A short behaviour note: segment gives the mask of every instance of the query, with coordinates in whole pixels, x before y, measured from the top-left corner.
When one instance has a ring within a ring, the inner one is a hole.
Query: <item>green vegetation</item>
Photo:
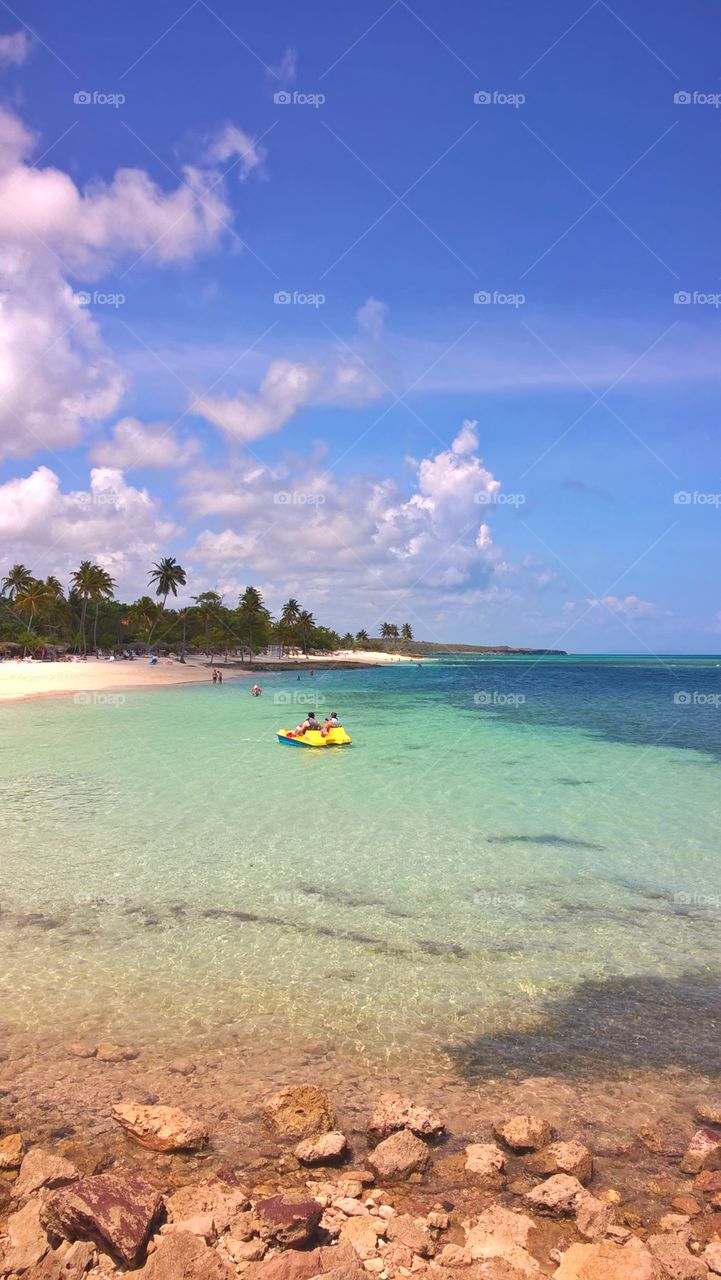
[[[187,585],[187,573],[173,556],[160,559],[149,572],[148,582],[155,595],[147,594],[129,604],[115,599],[116,584],[106,568],[85,559],[71,575],[67,593],[57,578],[37,579],[29,568],[19,563],[11,567],[0,585],[0,653],[37,653],[56,650],[83,653],[97,649],[118,651],[129,645],[150,646],[182,654],[200,650],[212,656],[233,654],[248,662],[269,644],[309,654],[340,649],[387,648],[383,640],[371,640],[366,630],[342,635],[321,623],[293,597],[286,602],[276,620],[271,614],[257,588],[248,585],[234,606],[213,590],[190,597],[192,603],[178,609],[167,606],[168,597],[177,598],[179,588]],[[400,628],[386,622],[382,637],[406,644],[413,637],[409,623]]]

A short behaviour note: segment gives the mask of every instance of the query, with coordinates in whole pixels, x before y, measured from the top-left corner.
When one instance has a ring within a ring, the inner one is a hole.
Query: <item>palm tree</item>
[[[369,637],[367,631],[362,629],[357,632],[356,637],[356,642],[362,646],[366,646],[369,642]]]
[[[103,598],[110,599],[114,597],[116,582],[105,569],[99,566],[94,566],[94,578],[91,597],[94,601],[95,605],[93,640],[93,646],[97,651],[97,634],[99,607],[100,602]]]
[[[311,634],[316,625],[312,612],[304,610],[299,613],[298,624],[304,653],[307,658],[308,655]]]
[[[51,604],[52,598],[46,583],[40,580],[32,579],[29,583],[15,594],[16,611],[23,617],[27,617],[27,631],[33,635],[33,622],[36,616],[40,618],[47,614]]]
[[[177,588],[186,584],[186,572],[174,557],[165,557],[155,564],[149,576],[149,583],[156,586],[156,596],[163,596],[161,610],[165,609],[168,594],[172,593],[177,598]],[[152,628],[147,640],[149,645],[152,632]]]
[[[135,601],[128,611],[128,621],[134,626],[148,633],[148,639],[157,621],[160,607],[152,598],[145,596]]]
[[[185,658],[187,627],[188,622],[198,616],[198,609],[191,607],[186,607],[178,611],[178,618],[181,624],[182,630],[181,655],[180,661],[184,662]]]
[[[251,664],[253,659],[253,636],[255,631],[256,637],[262,623],[268,619],[268,612],[263,602],[262,597],[256,588],[249,586],[239,599],[239,621],[242,629],[247,627],[249,655]]]
[[[354,637],[349,631],[340,639],[340,648],[347,650],[352,650],[355,644]]]
[[[88,602],[96,588],[96,577],[97,567],[89,560],[83,560],[78,568],[71,576],[72,588],[82,601],[81,618],[81,634],[83,653],[87,653],[86,628],[86,619]]]
[[[393,633],[393,624],[387,622],[383,622],[381,628],[381,637],[385,639],[391,638]]]
[[[24,590],[29,587],[33,579],[32,573],[22,564],[18,563],[11,568],[7,576],[3,579],[2,586],[9,599],[13,599],[17,597],[18,592]]]
[[[206,591],[192,598],[197,607],[197,617],[204,624],[205,635],[204,648],[208,650],[210,624],[216,617],[222,606],[222,596],[214,591]]]
[[[409,642],[413,640],[413,634],[411,625],[407,622],[402,624],[401,631],[401,637],[404,641]]]

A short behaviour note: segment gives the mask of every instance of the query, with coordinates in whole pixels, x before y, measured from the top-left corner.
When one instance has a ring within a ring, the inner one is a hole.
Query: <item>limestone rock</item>
[[[403,1245],[414,1253],[426,1257],[432,1255],[435,1251],[434,1241],[426,1227],[418,1223],[415,1218],[407,1214],[397,1214],[387,1222],[387,1240]]]
[[[332,1131],[303,1141],[298,1144],[294,1151],[295,1156],[301,1163],[310,1165],[334,1163],[342,1159],[348,1150],[348,1144],[345,1135],[339,1132]]]
[[[575,1218],[577,1228],[581,1235],[591,1240],[599,1239],[604,1236],[613,1222],[614,1209],[612,1205],[599,1199],[583,1188],[575,1201]]]
[[[157,1249],[151,1255],[138,1275],[145,1280],[235,1280],[236,1272],[227,1265],[224,1260],[199,1237],[183,1232],[176,1232],[160,1238]]]
[[[296,1199],[278,1194],[256,1203],[254,1213],[258,1231],[265,1239],[269,1238],[287,1247],[299,1247],[305,1245],[313,1238],[322,1214],[322,1207],[318,1202],[310,1198]]]
[[[161,1215],[162,1199],[160,1192],[142,1176],[131,1173],[107,1173],[93,1176],[51,1193],[41,1207],[41,1223],[51,1235],[71,1240],[90,1240],[129,1267],[137,1266],[145,1246]]]
[[[116,1063],[133,1060],[138,1057],[138,1052],[130,1046],[121,1046],[108,1043],[105,1043],[98,1046],[95,1055],[98,1061],[108,1063]]]
[[[0,1170],[5,1171],[19,1168],[23,1160],[24,1146],[22,1134],[18,1133],[11,1133],[0,1139]]]
[[[336,1120],[331,1101],[325,1090],[313,1085],[299,1085],[282,1088],[268,1099],[263,1109],[263,1120],[280,1138],[305,1138],[335,1130]]]
[[[700,1128],[694,1135],[689,1146],[680,1163],[680,1169],[686,1173],[698,1174],[702,1171],[716,1171],[721,1170],[721,1135],[707,1128]]]
[[[564,1174],[556,1174],[544,1181],[527,1194],[525,1200],[537,1211],[549,1213],[554,1216],[568,1216],[574,1213],[577,1198],[583,1191],[582,1185],[577,1178]]]
[[[350,1245],[360,1261],[363,1262],[375,1256],[377,1252],[377,1242],[379,1237],[384,1235],[388,1224],[370,1216],[363,1218],[351,1218],[344,1223],[340,1235],[341,1245]]]
[[[9,1217],[6,1228],[10,1247],[0,1263],[0,1274],[5,1275],[24,1271],[37,1265],[49,1250],[49,1243],[39,1217],[39,1204],[35,1201],[30,1201],[24,1208]]]
[[[382,1181],[402,1181],[413,1173],[425,1171],[430,1159],[430,1153],[426,1145],[408,1129],[400,1129],[383,1141],[368,1155],[368,1163],[378,1179]]]
[[[703,1124],[711,1124],[721,1126],[721,1100],[711,1103],[701,1103],[695,1107],[696,1118]]]
[[[574,1244],[564,1253],[560,1265],[554,1273],[554,1280],[659,1280],[658,1272],[651,1255],[638,1239],[633,1238],[622,1247],[612,1242],[604,1242],[600,1244]]]
[[[426,1107],[418,1105],[401,1095],[388,1093],[381,1096],[378,1100],[368,1125],[368,1139],[373,1143],[377,1143],[399,1130],[408,1129],[419,1137],[430,1138],[439,1136],[446,1129],[443,1120]]]
[[[650,1253],[659,1266],[661,1280],[706,1280],[708,1269],[705,1262],[690,1253],[683,1242],[670,1232],[649,1237],[647,1243]]]
[[[256,1280],[307,1280],[320,1273],[322,1267],[320,1249],[315,1249],[311,1251],[302,1251],[290,1250],[274,1257],[260,1266],[256,1272]]]
[[[37,1147],[31,1149],[22,1161],[18,1179],[13,1189],[13,1193],[17,1199],[23,1199],[37,1192],[42,1188],[57,1188],[79,1179],[81,1174],[74,1164],[63,1158],[41,1148]]]
[[[69,1055],[81,1059],[87,1059],[94,1058],[98,1052],[97,1047],[85,1042],[74,1042],[66,1045],[66,1050]]]
[[[466,1247],[473,1261],[483,1264],[490,1260],[496,1259],[515,1269],[523,1277],[534,1277],[542,1274],[539,1264],[526,1249],[530,1232],[534,1229],[534,1223],[529,1217],[521,1213],[514,1213],[500,1205],[495,1204],[474,1219],[467,1236]]]
[[[72,1244],[64,1241],[59,1249],[50,1251],[36,1270],[32,1274],[32,1280],[82,1280],[91,1266],[96,1256],[94,1248],[90,1243],[78,1241]]]
[[[552,1143],[528,1159],[527,1166],[535,1172],[546,1174],[567,1174],[575,1177],[584,1184],[591,1180],[593,1172],[593,1156],[586,1146],[576,1141],[561,1141]]]
[[[130,1137],[146,1148],[160,1152],[202,1149],[208,1143],[208,1133],[204,1125],[177,1108],[164,1106],[145,1106],[131,1102],[121,1102],[112,1107],[112,1117]]]
[[[244,1216],[248,1221],[248,1239],[252,1234],[252,1215],[243,1213],[250,1206],[244,1189],[229,1186],[218,1179],[208,1179],[199,1183],[183,1186],[171,1196],[165,1197],[165,1205],[169,1221],[180,1231],[185,1230],[185,1224],[203,1216],[210,1216],[218,1233],[227,1230],[232,1221],[235,1227]]]
[[[518,1115],[494,1125],[494,1134],[512,1150],[517,1152],[536,1151],[544,1147],[551,1141],[551,1129],[549,1123],[538,1117],[530,1115]]]
[[[466,1172],[474,1176],[474,1182],[481,1186],[491,1187],[498,1186],[502,1183],[502,1177],[505,1164],[505,1156],[501,1149],[494,1143],[475,1143],[467,1146],[465,1151],[466,1157],[465,1166]]]

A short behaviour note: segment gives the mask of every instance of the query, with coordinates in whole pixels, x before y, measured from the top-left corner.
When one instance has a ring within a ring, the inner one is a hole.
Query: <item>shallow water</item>
[[[3,1030],[185,1045],[229,1042],[278,1049],[322,1043],[371,1061],[442,1054],[464,1072],[523,1067],[575,1071],[674,1063],[717,1070],[721,916],[718,846],[721,812],[721,670],[718,659],[568,659],[445,660],[423,666],[263,676],[264,697],[252,700],[244,680],[86,700],[60,699],[6,706],[0,714],[0,941],[3,947]],[[353,748],[321,752],[279,747],[274,730],[302,719],[312,698],[322,712],[337,706],[354,739]]]

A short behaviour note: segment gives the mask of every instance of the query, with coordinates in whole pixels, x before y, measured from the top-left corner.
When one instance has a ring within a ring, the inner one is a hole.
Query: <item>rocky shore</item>
[[[338,1079],[320,1052],[315,1080],[283,1084],[280,1064],[263,1090],[247,1057],[147,1060],[128,1045],[71,1044],[59,1050],[0,1060],[0,1276],[29,1280],[104,1280],[131,1271],[147,1280],[367,1280],[405,1280],[425,1273],[426,1280],[518,1280],[548,1276],[571,1280],[693,1280],[721,1275],[721,1097],[712,1081],[671,1080],[654,1093],[634,1079],[580,1087],[553,1079],[491,1081],[477,1087],[450,1079],[412,1094],[395,1081],[355,1077],[346,1067]]]

